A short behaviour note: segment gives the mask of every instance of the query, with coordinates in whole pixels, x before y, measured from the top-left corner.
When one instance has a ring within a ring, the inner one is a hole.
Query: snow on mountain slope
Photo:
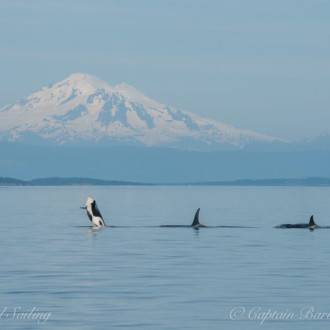
[[[11,105],[0,108],[0,140],[7,141],[54,143],[64,145],[121,145],[119,144],[170,147],[196,150],[213,149],[223,145],[230,145],[236,148],[242,148],[252,142],[265,142],[284,141],[276,138],[263,135],[250,131],[237,129],[213,120],[207,119],[182,110],[153,101],[134,88],[125,84],[121,84],[114,87],[95,77],[85,74],[71,74],[67,79],[39,90]]]

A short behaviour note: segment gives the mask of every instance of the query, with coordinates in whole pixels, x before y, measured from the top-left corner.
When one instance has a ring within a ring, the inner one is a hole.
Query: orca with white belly
[[[311,230],[314,230],[316,228],[321,228],[320,226],[315,223],[313,215],[310,218],[310,219],[309,223],[305,223],[289,224],[285,224],[277,225],[276,228],[307,228]]]
[[[87,213],[88,216],[94,227],[105,227],[105,224],[102,216],[99,210],[95,200],[91,197],[88,197],[86,202],[86,206],[80,208],[85,209],[86,209]]]

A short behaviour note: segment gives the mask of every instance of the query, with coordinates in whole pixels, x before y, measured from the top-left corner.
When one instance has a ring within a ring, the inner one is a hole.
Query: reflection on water
[[[260,329],[260,324],[267,329],[287,328],[292,329],[329,328],[329,319],[315,320],[316,314],[329,312],[328,301],[330,294],[330,265],[327,261],[329,248],[329,231],[316,228],[313,232],[306,229],[279,230],[273,227],[278,224],[306,222],[313,213],[317,224],[330,226],[329,188],[201,187],[1,187],[0,194],[2,216],[0,236],[1,257],[0,290],[0,328],[33,329],[38,327],[36,315],[28,317],[31,310],[50,316],[42,327],[54,329],[107,329],[111,328],[164,329]],[[92,228],[88,218],[78,208],[90,194],[96,199],[106,223],[115,227]],[[168,224],[190,224],[197,205],[201,207],[200,221],[211,228],[178,227],[174,228],[159,227]],[[290,313],[294,317],[285,319],[284,313]],[[265,318],[269,310],[274,317]]]
[[[92,228],[88,228],[87,231],[89,233],[93,233],[97,232],[102,229],[105,229],[102,227],[90,227]]]

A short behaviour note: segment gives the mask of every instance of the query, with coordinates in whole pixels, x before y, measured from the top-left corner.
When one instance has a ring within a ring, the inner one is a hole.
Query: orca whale
[[[88,197],[86,202],[86,206],[80,208],[85,209],[86,209],[88,217],[95,227],[105,227],[105,224],[101,214],[97,206],[96,202],[92,197]]]
[[[206,227],[205,225],[201,224],[200,224],[199,220],[199,216],[200,208],[198,208],[195,214],[194,219],[191,225],[162,225],[159,227],[176,228],[189,228],[187,227],[195,228]]]
[[[198,208],[195,214],[195,215],[192,225],[191,223],[191,227],[197,228],[200,227],[206,227],[205,225],[201,224],[200,224],[199,220],[199,216],[200,208]]]
[[[320,226],[316,225],[313,215],[310,218],[310,219],[309,223],[305,223],[289,224],[282,224],[275,227],[277,228],[309,228],[310,230],[314,230],[316,228],[320,228]]]

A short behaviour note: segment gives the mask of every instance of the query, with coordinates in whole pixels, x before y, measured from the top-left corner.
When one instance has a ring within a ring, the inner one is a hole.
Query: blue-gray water
[[[330,229],[274,229],[275,224],[285,223],[308,222],[311,213],[319,225],[330,225],[330,188],[272,187],[0,187],[1,220],[0,243],[1,250],[0,295],[0,328],[9,329],[258,329],[311,329],[329,329],[330,317],[318,313],[330,313]],[[84,210],[79,209],[90,195],[95,198],[106,223],[119,228],[105,228],[96,232],[87,231],[90,223]],[[160,228],[166,224],[191,224],[197,207],[201,208],[200,219],[205,225],[216,226],[226,225],[254,227],[250,228]],[[268,320],[262,320],[268,312]]]

